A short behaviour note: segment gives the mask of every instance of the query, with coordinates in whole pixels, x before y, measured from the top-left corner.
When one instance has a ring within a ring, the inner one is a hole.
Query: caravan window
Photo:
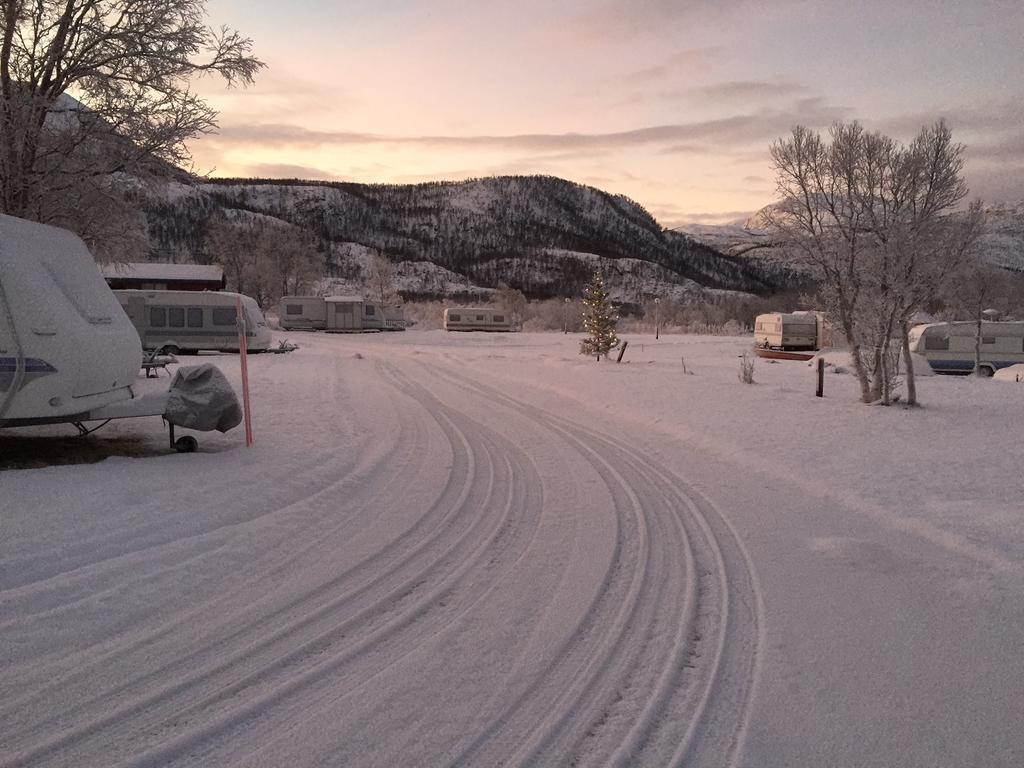
[[[291,315],[301,315],[303,312],[303,306],[300,304],[287,304],[286,307],[286,314]]]
[[[150,325],[153,327],[166,327],[166,308],[162,307],[151,307],[150,312]]]
[[[168,324],[170,327],[181,328],[185,326],[185,309],[182,307],[168,307]]]
[[[375,307],[372,305],[366,305],[364,309],[365,309],[365,315],[368,316],[372,316],[374,315]]]
[[[476,315],[476,319],[478,322],[482,322],[486,320],[484,315]]]
[[[949,350],[949,337],[929,336],[925,336],[925,350]]]
[[[189,328],[201,328],[203,325],[203,321],[202,308],[196,307],[187,309],[187,323]]]
[[[991,345],[996,343],[996,341],[995,337],[982,337],[982,343],[985,344]]]
[[[496,323],[503,323],[504,319],[503,315],[494,315],[492,320]]]
[[[461,318],[459,314],[451,313],[449,315],[449,321],[456,322],[462,321],[461,320]]]
[[[212,321],[215,326],[232,326],[236,324],[236,313],[235,308],[214,308],[212,314]]]

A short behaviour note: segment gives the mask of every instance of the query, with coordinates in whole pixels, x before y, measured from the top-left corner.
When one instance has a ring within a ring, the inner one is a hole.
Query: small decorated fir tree
[[[581,341],[580,354],[595,355],[598,359],[620,344],[616,332],[617,314],[609,301],[609,294],[605,286],[603,273],[597,269],[584,291],[583,304],[583,326],[590,336]]]

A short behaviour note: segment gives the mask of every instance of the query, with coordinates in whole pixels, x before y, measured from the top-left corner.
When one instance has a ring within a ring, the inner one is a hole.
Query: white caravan
[[[975,370],[978,323],[974,321],[955,321],[944,323],[933,323],[916,326],[909,331],[910,350],[925,358],[936,373],[969,374]],[[978,372],[982,375],[992,376],[997,370],[1019,363],[1024,363],[1024,321],[982,321],[981,328],[980,360],[978,364]]]
[[[503,308],[485,307],[454,307],[444,309],[443,320],[443,326],[446,331],[501,331],[506,332],[514,330],[509,312]]]
[[[332,296],[324,297],[302,296],[285,296],[280,299],[279,312],[279,324],[283,330],[325,330],[330,332],[398,331],[405,329],[402,306],[387,306],[382,309],[378,303],[356,296]]]
[[[142,355],[139,337],[103,279],[86,245],[71,232],[0,214],[0,427],[70,422],[110,404],[134,398],[130,388],[140,370]]]
[[[811,351],[821,348],[823,324],[820,316],[815,312],[802,311],[791,313],[776,312],[759,315],[755,318],[754,339],[755,346],[760,348],[787,351]]]
[[[203,350],[237,352],[239,348],[236,303],[240,297],[246,328],[247,350],[252,353],[267,350],[271,343],[271,332],[256,301],[247,296],[229,292],[139,290],[125,289],[114,292],[138,333],[144,349],[174,354],[188,354]]]
[[[326,316],[325,299],[321,296],[285,296],[280,299],[279,312],[279,323],[281,328],[285,330],[323,330],[326,326]]]

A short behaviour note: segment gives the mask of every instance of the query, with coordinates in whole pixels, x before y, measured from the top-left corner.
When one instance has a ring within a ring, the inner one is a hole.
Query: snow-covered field
[[[682,336],[632,337],[622,365],[576,355],[578,337],[556,334],[460,335],[414,331],[388,335],[290,335],[302,348],[293,354],[251,357],[256,445],[246,450],[242,431],[200,436],[199,454],[170,454],[159,419],[116,423],[84,441],[43,439],[61,428],[0,434],[0,766],[309,766],[575,765],[798,766],[1019,766],[1024,764],[1024,483],[1021,469],[1024,386],[1016,382],[930,376],[919,381],[920,410],[859,406],[852,376],[828,373],[824,399],[814,398],[814,373],[806,364],[756,362],[754,386],[738,381],[739,359],[750,339]],[[238,359],[220,355],[214,360],[237,383]]]

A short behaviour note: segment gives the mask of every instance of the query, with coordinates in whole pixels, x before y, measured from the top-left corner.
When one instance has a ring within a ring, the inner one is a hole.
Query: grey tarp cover
[[[196,366],[180,367],[176,372],[168,391],[168,398],[164,416],[171,424],[199,431],[217,430],[225,432],[239,424],[242,419],[242,410],[234,390],[222,372],[210,363]]]

